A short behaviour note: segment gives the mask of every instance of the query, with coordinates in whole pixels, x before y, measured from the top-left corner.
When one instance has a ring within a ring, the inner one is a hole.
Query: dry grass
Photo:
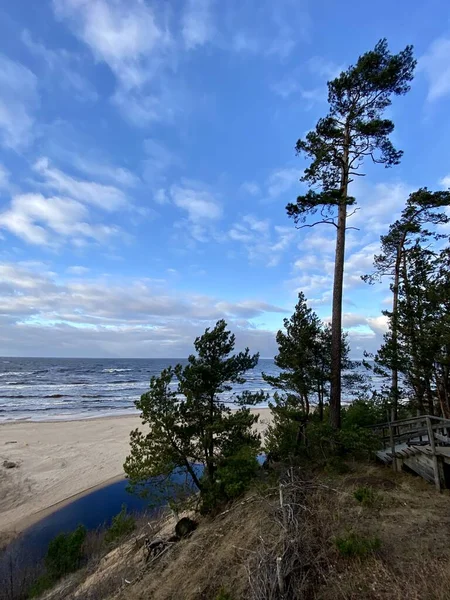
[[[282,598],[277,573],[277,557],[285,600],[307,599],[324,600],[449,600],[450,593],[450,517],[448,492],[437,494],[432,486],[410,475],[393,473],[389,468],[354,463],[351,474],[307,477],[296,471],[294,479],[286,478],[283,493],[286,509],[280,510],[278,482],[262,485],[224,513],[213,518],[204,518],[190,538],[175,544],[156,561],[145,563],[143,550],[132,539],[107,555],[92,570],[81,575],[76,586],[55,598],[98,600],[214,600],[220,588],[227,590],[233,600],[273,600]],[[381,540],[380,548],[364,557],[348,557],[341,555],[335,543],[336,537],[351,534],[364,538]],[[379,499],[374,505],[364,506],[354,498],[354,491],[362,487],[373,487]],[[169,537],[173,532],[173,520],[155,534]]]

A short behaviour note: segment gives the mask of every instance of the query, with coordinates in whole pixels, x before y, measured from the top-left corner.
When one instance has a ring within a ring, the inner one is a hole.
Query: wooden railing
[[[379,424],[371,427],[372,430],[380,435],[380,439],[384,449],[389,449],[400,443],[414,441],[414,445],[421,445],[430,444],[434,441],[435,445],[450,445],[450,420],[439,417],[428,415],[424,415],[408,419]]]
[[[435,483],[438,490],[441,490],[441,479],[439,474],[438,455],[436,448],[450,445],[450,420],[430,415],[417,416],[418,417],[385,423],[378,425],[372,427],[372,430],[379,435],[383,449],[389,451],[392,457],[392,464],[395,471],[397,467],[396,452],[398,452],[398,446],[405,443],[412,446],[427,446],[433,462],[433,467]]]

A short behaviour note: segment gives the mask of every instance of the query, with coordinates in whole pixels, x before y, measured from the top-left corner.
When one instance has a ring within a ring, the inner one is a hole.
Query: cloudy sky
[[[0,356],[64,356],[183,357],[191,350],[193,338],[219,318],[225,318],[237,335],[238,347],[247,345],[267,358],[275,354],[274,333],[293,309],[298,291],[302,289],[321,317],[329,318],[334,244],[332,228],[325,226],[298,231],[287,217],[283,207],[305,189],[299,181],[305,162],[294,154],[295,143],[326,111],[326,82],[385,36],[393,53],[412,43],[420,65],[409,96],[395,100],[389,115],[396,123],[394,143],[405,151],[401,166],[391,170],[370,167],[353,191],[361,208],[352,218],[347,247],[344,310],[354,357],[378,346],[385,324],[380,312],[390,298],[387,286],[367,287],[359,276],[369,271],[379,238],[402,208],[409,192],[425,185],[434,190],[450,186],[450,7],[447,1],[380,0],[374,5],[326,0],[44,0],[3,2],[0,14]]]

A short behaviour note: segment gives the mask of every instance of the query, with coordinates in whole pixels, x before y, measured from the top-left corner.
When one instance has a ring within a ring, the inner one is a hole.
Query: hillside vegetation
[[[140,542],[143,536],[168,537],[173,533],[174,521],[163,517],[153,531],[146,525],[116,548],[84,569],[64,580],[45,599],[185,600],[260,600],[281,598],[277,573],[277,557],[280,564],[285,598],[328,599],[444,600],[450,596],[450,521],[447,493],[438,496],[431,486],[419,479],[367,463],[349,463],[349,473],[305,475],[299,468],[286,475],[283,491],[285,511],[280,508],[280,493],[276,474],[272,473],[254,486],[243,499],[236,501],[218,515],[199,518],[199,526],[188,538],[172,544],[163,554],[146,562],[146,553]]]

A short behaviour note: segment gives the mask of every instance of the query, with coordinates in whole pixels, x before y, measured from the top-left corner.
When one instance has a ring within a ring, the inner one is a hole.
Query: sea
[[[137,413],[134,403],[142,394],[148,390],[151,377],[159,375],[162,369],[179,363],[183,365],[187,364],[187,359],[97,359],[65,358],[0,358],[0,422],[20,420],[39,421],[67,420],[131,414]],[[246,383],[242,385],[235,385],[230,393],[225,394],[224,400],[230,401],[233,394],[237,394],[244,389],[253,390],[263,390],[270,393],[271,389],[261,376],[263,372],[272,375],[277,374],[278,370],[272,359],[260,359],[258,365],[246,374]],[[175,389],[177,384],[175,379],[173,385]]]
[[[107,416],[126,415],[137,413],[134,403],[142,394],[148,390],[151,377],[159,375],[164,368],[178,364],[187,365],[187,359],[110,359],[56,358],[0,358],[0,422],[21,420],[40,421],[74,420]],[[223,395],[223,401],[232,402],[232,396],[246,390],[255,391],[262,390],[271,396],[274,390],[263,379],[262,374],[277,375],[280,371],[272,359],[260,359],[256,367],[245,374],[246,382],[242,385],[234,385],[232,391]],[[382,383],[380,377],[372,376],[372,387],[379,390]],[[177,384],[176,379],[172,383],[175,390]],[[259,406],[267,406],[266,402]],[[361,366],[362,373],[366,370]]]

